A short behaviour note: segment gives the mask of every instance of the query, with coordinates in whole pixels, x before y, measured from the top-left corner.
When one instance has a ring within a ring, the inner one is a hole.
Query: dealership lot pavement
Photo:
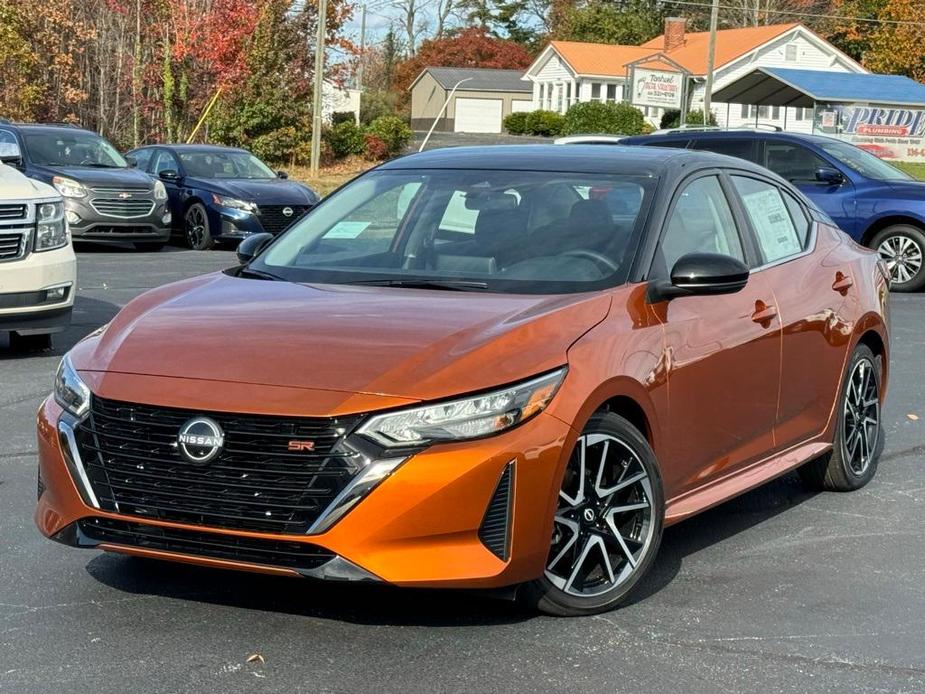
[[[111,318],[121,305],[149,287],[233,265],[233,253],[168,250],[154,255],[109,249],[79,252],[79,291],[73,328],[57,340],[55,352],[31,357],[14,356],[0,337],[0,692],[232,692],[481,691],[878,692],[925,692],[925,295],[894,295],[891,393],[884,413],[888,441],[877,477],[867,488],[849,495],[805,493],[792,475],[668,530],[653,574],[633,605],[596,618],[564,620],[526,614],[508,604],[461,593],[358,588],[165,564],[69,548],[42,539],[32,524],[35,488],[34,412],[49,389],[58,357],[80,337]]]

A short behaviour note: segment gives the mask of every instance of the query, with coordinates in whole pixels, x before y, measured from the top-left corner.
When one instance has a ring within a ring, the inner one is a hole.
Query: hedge
[[[523,112],[514,112],[505,117],[503,122],[503,126],[506,132],[513,135],[522,135],[527,134],[527,120],[529,112],[521,111]]]
[[[626,102],[606,102],[593,101],[577,103],[571,106],[565,115],[565,134],[607,134],[630,135],[642,134],[645,130],[646,122],[642,112],[634,106]]]
[[[526,134],[541,136],[558,136],[563,133],[565,125],[565,118],[561,115],[555,112],[543,110],[537,110],[528,113],[525,122],[525,128]]]

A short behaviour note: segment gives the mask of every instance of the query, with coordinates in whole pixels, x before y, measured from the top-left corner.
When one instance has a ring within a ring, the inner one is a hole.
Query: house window
[[[795,114],[794,119],[797,121],[802,121],[806,119],[806,112],[810,110],[800,107],[796,107],[794,110]]]
[[[789,62],[795,62],[798,57],[798,46],[795,44],[790,44],[785,47],[785,60]]]
[[[763,119],[767,119],[769,114],[769,106],[758,106],[758,117]]]
[[[591,100],[600,100],[601,92],[601,83],[591,83]]]
[[[780,118],[780,107],[778,106],[773,106],[772,110],[771,117],[774,120],[779,120]]]
[[[740,117],[743,118],[748,118],[749,116],[749,105],[745,104],[741,105]]]
[[[617,95],[617,84],[607,84],[607,101],[616,101]]]

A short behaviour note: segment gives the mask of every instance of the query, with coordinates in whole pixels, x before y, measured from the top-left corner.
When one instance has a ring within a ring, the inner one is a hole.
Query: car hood
[[[259,205],[315,205],[318,201],[318,197],[307,187],[297,182],[280,179],[206,179],[189,177],[184,182],[184,186],[202,188],[218,194],[257,203]]]
[[[295,387],[426,400],[442,398],[517,381],[565,364],[569,345],[607,316],[611,300],[609,294],[584,294],[560,296],[516,295],[337,285],[309,285],[237,278],[219,273],[160,287],[129,302],[101,335],[92,336],[73,349],[71,359],[78,370]]]
[[[49,179],[54,176],[62,176],[71,178],[89,187],[98,186],[110,186],[115,187],[119,186],[153,188],[153,179],[142,171],[134,168],[100,168],[75,166],[53,167],[46,167],[35,167],[37,171],[46,175]]]
[[[0,201],[27,201],[39,198],[53,198],[60,199],[60,194],[52,187],[39,181],[28,178],[14,168],[0,163]]]

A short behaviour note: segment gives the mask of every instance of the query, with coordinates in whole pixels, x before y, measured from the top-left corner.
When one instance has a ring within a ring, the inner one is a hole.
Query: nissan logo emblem
[[[291,217],[293,214],[293,209],[290,207],[284,207],[282,210],[282,214],[286,217]]]
[[[218,456],[223,448],[224,440],[224,433],[218,423],[208,417],[197,417],[187,421],[181,428],[177,437],[177,443],[180,454],[188,462],[194,465],[206,465]]]

